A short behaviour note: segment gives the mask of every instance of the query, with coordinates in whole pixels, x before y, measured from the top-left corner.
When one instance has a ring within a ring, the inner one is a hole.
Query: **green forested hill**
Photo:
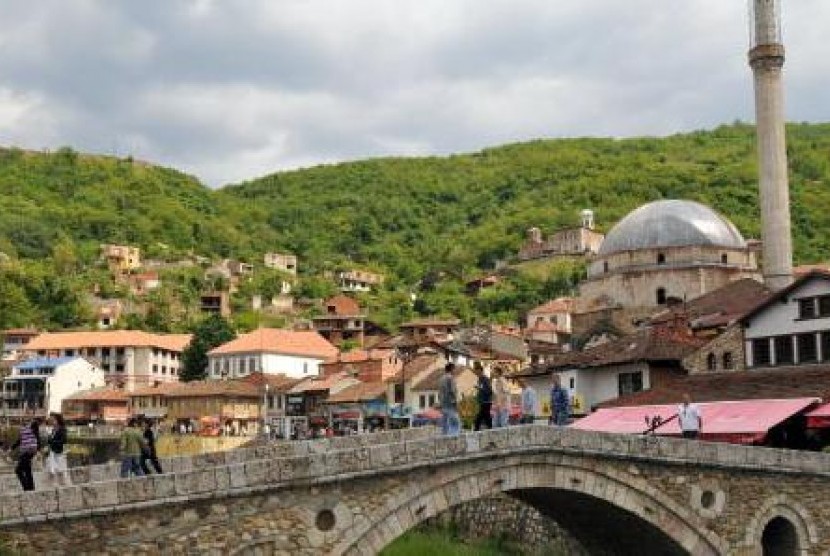
[[[474,303],[459,300],[460,282],[515,252],[527,227],[537,225],[547,234],[557,227],[576,224],[580,209],[594,208],[598,226],[605,231],[636,205],[662,198],[688,198],[706,202],[730,218],[747,237],[759,237],[754,128],[738,124],[712,130],[662,138],[542,140],[488,149],[478,153],[444,157],[376,159],[284,172],[213,191],[183,173],[125,159],[80,155],[67,147],[51,154],[0,148],[0,251],[13,258],[0,273],[0,316],[17,315],[12,322],[39,322],[54,326],[72,326],[84,321],[76,308],[54,312],[68,295],[99,279],[86,271],[95,260],[101,242],[124,242],[140,246],[149,256],[173,259],[189,251],[206,256],[230,256],[258,263],[264,251],[289,250],[299,255],[301,272],[312,274],[344,263],[379,269],[390,277],[385,293],[365,303],[387,323],[406,317],[406,311],[389,308],[403,303],[401,296],[427,277],[439,285],[427,289],[415,311],[455,312],[469,319],[496,314],[505,319],[515,317],[516,311],[561,288],[563,284],[513,283],[502,297],[492,295]],[[796,262],[812,262],[830,259],[830,124],[798,124],[788,129]]]
[[[736,124],[709,131],[662,138],[542,140],[484,150],[479,153],[438,158],[379,159],[280,173],[218,191],[217,196],[242,203],[234,212],[244,229],[255,235],[276,229],[282,242],[311,262],[344,257],[389,268],[406,281],[416,280],[425,270],[443,266],[455,270],[485,267],[515,251],[527,226],[539,225],[546,233],[559,226],[576,224],[581,208],[594,208],[598,225],[604,230],[641,203],[662,198],[687,198],[705,202],[730,217],[747,237],[759,237],[754,127]],[[830,249],[830,124],[818,125],[793,125],[788,128],[796,259],[801,262],[828,259]]]

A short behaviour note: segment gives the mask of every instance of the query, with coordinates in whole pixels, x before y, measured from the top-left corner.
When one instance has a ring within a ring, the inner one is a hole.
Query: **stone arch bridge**
[[[346,438],[280,444],[170,461],[171,473],[144,478],[87,482],[94,473],[77,470],[75,486],[26,493],[0,492],[0,539],[22,553],[111,554],[374,554],[413,526],[457,504],[502,492],[525,501],[556,520],[592,552],[607,554],[826,554],[830,552],[830,455],[648,437],[602,434],[534,425],[467,434],[452,439],[402,431]]]

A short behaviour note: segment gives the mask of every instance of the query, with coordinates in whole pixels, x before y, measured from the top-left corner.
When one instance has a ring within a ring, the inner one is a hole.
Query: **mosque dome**
[[[735,249],[745,249],[747,245],[741,234],[729,220],[703,204],[686,200],[661,200],[644,205],[631,212],[615,225],[604,239],[598,253],[601,257],[625,251],[671,247],[694,246],[708,246]]]

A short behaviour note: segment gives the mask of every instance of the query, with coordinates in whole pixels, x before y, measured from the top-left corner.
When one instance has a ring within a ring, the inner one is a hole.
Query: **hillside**
[[[259,264],[264,251],[289,250],[300,256],[301,283],[298,293],[308,295],[327,290],[311,275],[346,264],[378,269],[389,277],[383,292],[362,300],[380,322],[393,324],[416,313],[454,313],[469,321],[487,318],[510,320],[543,297],[571,290],[581,270],[568,264],[546,277],[538,272],[510,277],[507,283],[477,301],[463,297],[461,282],[515,253],[528,226],[540,226],[546,234],[560,226],[576,224],[580,209],[594,208],[598,226],[606,231],[628,211],[645,202],[662,198],[686,198],[704,201],[729,217],[747,237],[759,237],[754,131],[751,126],[739,124],[664,138],[540,140],[447,157],[376,159],[283,172],[213,191],[183,173],[127,159],[81,155],[66,147],[50,154],[0,148],[0,251],[12,259],[0,268],[0,327],[34,323],[54,327],[83,325],[89,317],[81,295],[107,278],[95,264],[101,242],[128,243],[142,247],[145,256],[172,261],[190,252],[209,257],[233,257]],[[796,263],[828,260],[830,245],[830,124],[788,126]],[[193,297],[199,286],[198,272],[179,276],[190,292],[166,291],[166,304],[172,308]],[[409,308],[408,293],[420,286],[418,303]]]
[[[759,237],[754,127],[734,124],[709,131],[660,138],[543,140],[488,149],[479,153],[437,158],[379,159],[279,173],[221,190],[218,197],[237,201],[237,222],[253,236],[277,230],[283,242],[301,255],[306,264],[345,257],[391,269],[406,282],[413,283],[427,271],[439,268],[458,274],[487,266],[515,252],[527,227],[538,224],[546,233],[560,226],[576,224],[580,208],[594,208],[599,227],[606,230],[633,208],[645,202],[662,198],[689,198],[707,203],[730,217],[747,237]],[[830,129],[830,125],[790,125],[789,142],[796,261],[801,262],[827,259],[830,246]]]

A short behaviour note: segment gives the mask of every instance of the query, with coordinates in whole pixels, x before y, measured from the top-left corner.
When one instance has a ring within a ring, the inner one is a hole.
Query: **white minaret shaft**
[[[780,0],[751,0],[751,42],[749,54],[749,61],[754,77],[759,163],[759,180],[762,226],[763,256],[763,271],[765,283],[772,289],[780,289],[792,283],[792,248],[787,157],[786,148],[782,70],[784,62],[784,49],[781,37],[780,12]]]

